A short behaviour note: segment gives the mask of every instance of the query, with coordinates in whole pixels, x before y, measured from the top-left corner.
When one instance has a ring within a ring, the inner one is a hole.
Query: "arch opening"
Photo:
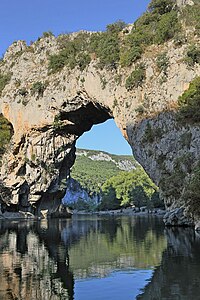
[[[77,148],[81,149],[99,150],[107,152],[111,154],[126,155],[132,155],[132,149],[131,147],[123,136],[120,130],[117,126],[114,119],[108,119],[108,120],[100,124],[94,125],[91,129],[90,131],[86,132],[81,136],[78,139],[76,145]]]
[[[10,198],[6,202],[11,205],[22,211],[40,215],[41,211],[47,212],[48,215],[61,216],[63,212],[62,206],[67,204],[62,199],[66,198],[66,189],[71,185],[72,190],[74,187],[74,182],[70,181],[70,171],[75,161],[76,153],[76,143],[81,135],[91,130],[92,126],[98,124],[106,123],[105,121],[113,119],[112,111],[107,107],[100,104],[84,98],[83,95],[78,95],[70,104],[64,101],[59,110],[55,112],[53,125],[49,126],[44,126],[36,130],[32,130],[20,140],[19,145],[15,145],[15,154],[16,160],[9,173],[7,167],[7,178],[15,172],[16,176],[16,182],[11,181],[10,192]],[[139,165],[131,155],[128,159],[126,155],[119,158],[115,155],[99,151],[104,154],[95,154],[92,156],[103,156],[100,160],[109,163],[102,172],[107,174],[105,178],[96,182],[97,188],[82,190],[81,193],[86,195],[87,199],[95,198],[96,203],[100,203],[102,199],[102,185],[112,177],[117,176],[121,172],[125,172],[121,175],[126,182],[126,176],[132,176],[124,173],[137,169]],[[108,207],[110,209],[115,208],[126,207],[134,204],[129,198],[134,196],[125,195],[125,191],[121,191],[121,198],[115,197],[118,202]],[[106,138],[107,128],[104,129],[104,138],[106,142],[110,144],[120,137],[119,144],[119,149],[123,142],[126,144],[121,132],[116,126],[118,133]],[[137,202],[137,206],[140,206],[149,200],[143,187],[140,187],[135,190],[136,196],[142,198],[144,202]],[[109,187],[111,191],[109,197],[117,195],[111,183]],[[98,172],[102,166],[96,166],[97,170],[92,177],[94,178],[99,176]],[[152,190],[156,192],[156,188],[151,181]],[[134,193],[129,187],[129,194]],[[127,151],[131,154],[131,149],[126,148]],[[69,213],[64,210],[64,216]],[[147,181],[150,180],[145,173]],[[135,179],[129,178],[129,182]],[[107,208],[107,203],[103,208]],[[98,139],[97,135],[94,139]],[[110,166],[111,162],[114,166]],[[113,152],[112,150],[107,152]]]
[[[159,198],[157,186],[153,183],[139,163],[135,159],[132,154],[132,150],[113,120],[109,120],[94,127],[89,132],[85,132],[77,141],[76,158],[75,162],[71,169],[69,178],[67,184],[67,190],[62,203],[76,211],[83,211],[115,210],[117,209],[121,211],[126,208],[134,211],[159,209],[163,208],[164,204]]]
[[[69,182],[70,176],[70,171],[75,161],[76,153],[76,143],[81,135],[86,132],[90,131],[93,125],[105,123],[105,121],[113,119],[113,111],[107,106],[89,99],[84,93],[77,93],[76,97],[70,100],[63,101],[59,108],[54,107],[52,111],[54,118],[52,123],[48,125],[44,124],[36,128],[32,128],[26,133],[22,135],[20,141],[4,155],[8,165],[3,170],[6,185],[9,191],[9,196],[5,203],[14,206],[19,210],[39,215],[43,212],[50,216],[55,216],[68,215],[67,211],[63,211],[62,206],[66,206],[66,203],[62,201],[66,194],[65,193],[71,183]],[[102,185],[111,178],[117,176],[113,181],[119,180],[120,176],[118,173],[138,169],[139,165],[133,157],[129,158],[125,157],[120,159],[115,156],[105,157],[111,155],[108,153],[103,153],[104,161],[115,163],[111,168],[111,174],[109,174],[109,168],[105,167],[103,173],[107,174],[105,180],[100,180],[96,182],[97,188],[91,191],[87,189],[86,192],[95,197],[97,203],[100,203],[102,199]],[[114,208],[126,207],[133,204],[138,207],[142,206],[141,202],[134,203],[130,198],[137,197],[143,199],[142,204],[149,203],[149,196],[142,185],[138,186],[137,182],[145,171],[140,171],[139,178],[135,182],[136,189],[131,189],[129,184],[128,194],[124,191],[120,191],[121,197],[117,196],[117,188],[112,186],[117,183],[108,183],[109,197],[115,196],[117,203],[114,203]],[[133,175],[123,173],[122,175],[124,181],[134,182]],[[145,173],[146,179],[152,187],[152,195],[157,189]],[[121,135],[120,146],[124,139],[122,133],[118,130],[120,137]],[[112,143],[115,137],[111,136],[106,142]],[[107,203],[103,207],[103,209],[113,209]],[[8,159],[11,155],[15,157],[15,161]],[[94,172],[93,178],[98,177]],[[107,139],[105,133],[103,138]]]
[[[31,142],[31,150],[29,144],[25,154],[28,154],[28,159],[26,163],[29,167],[25,169],[27,173],[30,166],[33,170],[39,169],[39,176],[36,174],[39,178],[39,182],[32,182],[29,184],[30,190],[28,200],[30,204],[35,207],[34,209],[39,215],[41,211],[48,210],[48,214],[53,215],[56,210],[58,217],[64,212],[60,206],[62,199],[65,193],[66,187],[66,183],[70,175],[70,169],[74,163],[75,157],[75,145],[78,138],[85,132],[90,130],[94,124],[102,123],[109,119],[113,118],[112,112],[109,108],[97,103],[83,99],[80,95],[73,101],[76,101],[76,105],[73,110],[65,101],[62,105],[61,108],[54,118],[54,122],[51,127],[46,127],[44,132],[40,129],[40,150],[37,149],[38,143],[35,143],[35,137]],[[41,159],[37,160],[40,151]],[[48,153],[43,153],[47,151],[44,147],[48,147]],[[30,211],[33,212],[33,210],[30,206]],[[32,158],[35,158],[34,163]]]

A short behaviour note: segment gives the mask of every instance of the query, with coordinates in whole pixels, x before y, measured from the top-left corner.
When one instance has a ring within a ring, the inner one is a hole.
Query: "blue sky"
[[[37,39],[43,32],[51,30],[56,35],[63,33],[77,31],[83,29],[96,31],[105,29],[106,25],[121,19],[127,23],[131,23],[135,20],[146,10],[149,0],[84,0],[35,0],[31,1],[27,0],[5,0],[1,2],[0,19],[0,58],[11,43],[20,39],[25,40],[29,43]],[[108,121],[108,123],[94,126],[94,129],[87,133],[78,141],[78,146],[84,148],[89,148],[93,144],[93,149],[98,149],[101,145],[101,150],[108,151],[115,153],[130,154],[131,150],[127,143],[123,138],[118,130],[113,123],[115,121]],[[105,131],[107,136],[105,140]],[[109,143],[113,145],[108,147]],[[91,142],[87,141],[91,138]],[[99,127],[102,129],[95,129]],[[95,132],[97,130],[100,134]],[[88,135],[86,140],[86,134]]]
[[[132,149],[122,135],[119,129],[116,125],[114,121],[115,120],[107,120],[107,121],[103,123],[98,125],[94,125],[90,131],[89,132],[85,132],[78,140],[76,145],[79,149],[80,148],[95,150],[101,150],[114,154],[127,154],[131,155],[132,153]]]

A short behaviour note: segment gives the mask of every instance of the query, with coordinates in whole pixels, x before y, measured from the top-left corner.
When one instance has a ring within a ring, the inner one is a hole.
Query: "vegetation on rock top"
[[[49,61],[49,72],[54,73],[60,71],[65,65],[71,69],[78,67],[82,72],[89,64],[93,59],[97,68],[117,69],[119,66],[124,67],[128,67],[137,62],[142,56],[148,46],[155,44],[159,45],[164,43],[173,38],[175,45],[179,45],[186,40],[185,33],[185,26],[193,26],[196,35],[200,30],[200,21],[199,17],[200,13],[200,5],[197,0],[193,6],[188,5],[180,10],[175,4],[175,0],[152,0],[149,5],[147,10],[133,25],[131,30],[123,21],[118,21],[107,26],[106,31],[90,33],[86,32],[80,32],[74,36],[68,35],[62,35],[58,37],[58,41],[60,48],[60,53],[50,56]],[[130,90],[141,85],[145,78],[144,74],[140,74],[140,79],[135,81],[133,78],[136,74],[131,74],[127,79],[126,84],[126,88]],[[166,71],[167,65],[167,60],[163,61],[166,57],[162,56],[162,61],[158,61],[158,65],[165,63],[161,67]],[[194,55],[194,50],[191,55]]]
[[[73,34],[63,34],[57,37],[57,42],[60,49],[57,54],[49,55],[49,62],[48,69],[50,74],[61,71],[65,66],[69,69],[77,68],[82,71],[93,61],[97,69],[110,69],[115,70],[119,67],[130,67],[136,63],[135,70],[136,70],[142,55],[149,46],[163,44],[169,40],[173,40],[176,47],[187,41],[188,43],[188,37],[186,31],[186,27],[192,27],[193,35],[190,31],[190,40],[192,35],[200,36],[200,4],[198,0],[194,0],[194,5],[187,5],[180,9],[176,4],[176,0],[152,0],[149,5],[147,11],[131,25],[128,25],[121,20],[107,26],[105,31],[101,32],[89,32],[83,31]],[[133,78],[136,75],[131,73],[127,78],[125,87],[129,90],[136,88],[144,82],[145,78],[144,74],[139,74],[140,78],[134,82]],[[187,52],[186,62],[190,65],[196,62],[199,63],[199,53],[194,52],[199,50],[191,47]],[[0,94],[9,78],[0,77]],[[52,32],[44,32],[42,38],[48,38],[53,36]],[[167,61],[161,61],[157,64],[166,64],[161,66],[165,72],[167,65]],[[27,47],[27,52],[31,48]],[[162,59],[167,58],[163,56]]]

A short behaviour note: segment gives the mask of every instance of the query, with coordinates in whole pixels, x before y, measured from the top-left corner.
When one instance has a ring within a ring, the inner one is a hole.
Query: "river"
[[[20,300],[55,300],[59,299],[68,300],[123,300],[144,299],[151,300],[170,299],[193,300],[200,299],[200,237],[191,229],[168,229],[164,228],[161,218],[153,216],[115,217],[82,216],[67,220],[56,219],[35,221],[0,221],[0,300],[7,300],[11,299]]]

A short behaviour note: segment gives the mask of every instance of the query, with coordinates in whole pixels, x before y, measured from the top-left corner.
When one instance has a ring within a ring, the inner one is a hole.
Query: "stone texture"
[[[176,0],[177,4],[177,6],[182,7],[180,6],[190,5],[194,5],[194,2],[191,0]]]
[[[163,219],[166,226],[187,226],[185,227],[192,226],[194,224],[184,213],[184,208],[178,208],[170,211],[165,214]]]
[[[93,195],[89,195],[88,191],[81,187],[80,183],[74,179],[73,178],[69,178],[67,182],[67,187],[65,195],[62,200],[62,204],[65,206],[70,207],[76,207],[78,202],[80,201],[83,203],[92,205],[95,207],[99,204],[101,199],[101,195],[94,193]]]
[[[195,225],[195,230],[198,232],[200,232],[200,222],[197,222]]]

